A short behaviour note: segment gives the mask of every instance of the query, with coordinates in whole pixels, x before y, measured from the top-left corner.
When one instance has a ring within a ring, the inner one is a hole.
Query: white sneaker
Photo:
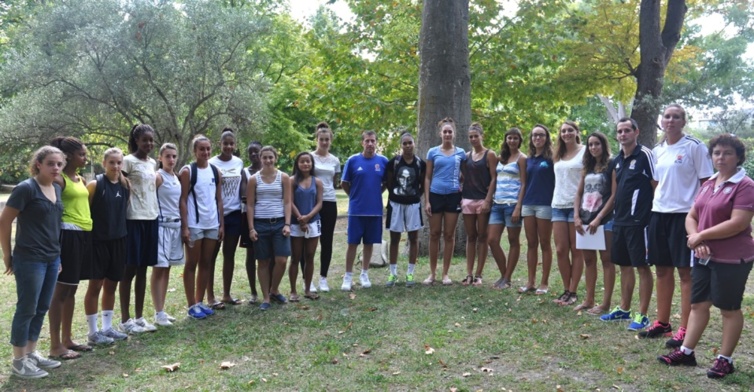
[[[312,282],[310,284],[310,292],[313,293],[317,293],[317,290],[314,284],[314,283],[313,279]]]
[[[173,324],[168,318],[166,313],[162,312],[164,313],[159,313],[155,314],[154,319],[154,323],[159,326],[165,327],[172,326]]]
[[[351,291],[352,287],[352,276],[350,275],[344,275],[343,282],[341,288],[342,291]]]
[[[109,328],[109,329],[102,331],[100,331],[103,335],[112,339],[116,341],[120,341],[128,339],[128,335],[117,330],[113,328]]]
[[[360,275],[360,283],[363,289],[364,288],[369,288],[371,287],[371,283],[367,274],[363,273],[361,274]]]
[[[49,373],[41,369],[36,365],[34,359],[33,359],[27,355],[22,358],[18,360],[12,360],[12,374],[17,377],[27,379],[33,379],[47,377]]]
[[[176,318],[165,312],[163,312],[169,322],[170,321],[172,323],[176,321]]]
[[[140,318],[135,320],[135,323],[139,326],[143,328],[146,332],[152,332],[157,331],[157,327],[154,325],[150,323],[143,317]]]
[[[114,339],[111,338],[105,335],[100,331],[88,335],[88,343],[91,345],[109,345],[114,343]]]
[[[324,277],[320,277],[319,284],[319,290],[322,292],[329,292],[330,290],[327,280],[328,279]]]
[[[120,328],[123,333],[130,334],[137,334],[146,332],[146,330],[135,322],[134,319],[131,318],[124,323],[120,323]]]
[[[28,352],[27,357],[34,361],[35,365],[40,368],[48,369],[52,369],[60,367],[62,363],[59,361],[44,357],[37,351],[33,352],[29,353]]]

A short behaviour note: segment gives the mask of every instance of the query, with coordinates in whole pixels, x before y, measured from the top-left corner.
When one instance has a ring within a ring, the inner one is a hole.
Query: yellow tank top
[[[63,211],[62,222],[73,224],[85,231],[91,231],[93,225],[90,213],[89,200],[89,194],[83,178],[79,176],[79,182],[73,182],[66,174],[61,173],[65,183],[65,188],[62,193]]]

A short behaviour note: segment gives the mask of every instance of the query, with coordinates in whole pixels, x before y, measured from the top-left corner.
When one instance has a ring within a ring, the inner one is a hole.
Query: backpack
[[[190,183],[189,192],[193,195],[194,199],[194,205],[196,221],[198,224],[199,220],[199,214],[198,209],[197,198],[194,190],[197,180],[197,172],[198,170],[196,162],[190,163]],[[208,163],[208,164],[212,170],[216,185],[219,186],[219,172],[217,168],[212,164]]]

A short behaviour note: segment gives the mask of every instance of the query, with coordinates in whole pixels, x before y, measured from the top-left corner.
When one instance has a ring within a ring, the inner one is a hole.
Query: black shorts
[[[111,281],[118,282],[122,279],[124,270],[126,253],[126,236],[119,239],[99,241],[93,241],[93,261],[89,279],[101,280],[102,279],[107,279]]]
[[[244,213],[243,217],[239,209],[238,211],[234,211],[224,216],[224,237],[233,237],[241,235],[242,227],[242,218],[246,218]],[[246,234],[248,235],[248,231]]]
[[[78,285],[82,277],[82,270],[91,268],[92,246],[92,235],[91,231],[70,230],[61,230],[60,236],[61,252],[61,271],[57,279],[58,283],[73,285]]]
[[[752,262],[737,264],[729,264],[710,261],[707,266],[701,265],[695,262],[692,271],[692,287],[691,304],[711,301],[714,306],[722,310],[737,310],[741,309],[741,305],[749,274],[752,268]]]
[[[461,205],[462,195],[459,191],[458,193],[443,194],[429,193],[429,200],[432,213],[442,213],[446,212],[451,213],[461,213]]]
[[[241,227],[239,239],[239,247],[244,248],[253,255],[254,250],[253,249],[253,242],[249,236],[249,231],[250,231],[247,218],[247,213],[244,212],[241,217]]]
[[[141,267],[156,265],[158,260],[158,246],[159,228],[158,220],[126,220],[128,236],[127,240],[126,265]]]
[[[611,254],[611,261],[616,265],[630,267],[640,267],[649,266],[647,261],[646,242],[646,227],[638,226],[613,226],[613,240]]]
[[[661,213],[653,212],[651,215],[648,230],[648,247],[649,263],[655,266],[685,268],[689,268],[692,264],[692,255],[690,250],[687,245],[687,235],[685,227],[686,213]]]

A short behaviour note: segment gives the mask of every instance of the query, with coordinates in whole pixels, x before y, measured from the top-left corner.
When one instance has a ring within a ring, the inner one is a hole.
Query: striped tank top
[[[283,198],[283,187],[281,179],[281,173],[278,169],[273,183],[268,184],[263,181],[261,175],[261,171],[255,174],[256,180],[256,202],[254,210],[254,218],[259,219],[281,218],[284,217]]]
[[[497,177],[495,194],[494,195],[493,200],[495,204],[506,204],[517,203],[519,194],[521,187],[521,182],[518,162],[519,154],[513,162],[505,164],[498,162],[496,169]]]

